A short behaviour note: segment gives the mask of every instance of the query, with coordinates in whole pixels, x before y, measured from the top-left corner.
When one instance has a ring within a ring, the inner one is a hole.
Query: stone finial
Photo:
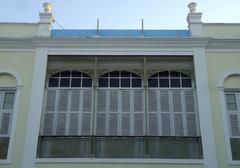
[[[189,12],[191,13],[195,13],[196,11],[197,3],[196,2],[192,2],[188,4]]]
[[[45,13],[51,13],[52,11],[52,4],[48,2],[47,2],[43,3],[44,14]]]

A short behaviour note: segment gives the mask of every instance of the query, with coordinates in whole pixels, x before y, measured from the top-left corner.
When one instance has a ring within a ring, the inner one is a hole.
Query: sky
[[[187,0],[49,0],[48,2],[52,3],[53,7],[52,12],[56,21],[65,29],[96,29],[97,17],[100,21],[100,29],[141,29],[141,19],[144,18],[144,29],[187,29],[186,17],[189,11],[187,5],[193,1]],[[240,23],[240,0],[194,0],[198,3],[197,11],[204,13],[201,21],[209,23]],[[39,21],[38,13],[43,11],[42,4],[48,0],[1,0],[0,17],[0,22],[25,22],[30,23]],[[57,29],[61,27],[54,23],[53,28]]]

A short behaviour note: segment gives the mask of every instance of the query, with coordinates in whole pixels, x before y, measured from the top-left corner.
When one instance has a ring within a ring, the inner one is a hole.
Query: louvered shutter
[[[188,136],[197,136],[196,120],[195,114],[193,113],[188,113],[187,116],[187,124],[188,132]]]
[[[162,113],[161,116],[162,121],[161,119],[162,125],[162,135],[165,136],[171,136],[171,125],[170,114],[166,113]]]
[[[173,108],[173,112],[182,112],[182,104],[181,95],[181,91],[172,91],[172,96]]]
[[[0,119],[1,123],[0,128],[0,135],[10,136],[10,130],[11,120],[11,116],[13,112],[14,96],[15,93],[11,91],[1,91],[0,94],[0,99],[3,101],[0,101]]]
[[[230,136],[233,137],[239,137],[240,135],[240,117],[239,107],[240,93],[238,92],[226,92],[225,96],[227,111],[229,126],[230,132]]]
[[[54,113],[46,113],[42,116],[44,116],[44,123],[42,127],[43,127],[43,131],[42,135],[52,135],[53,133],[53,125],[54,117]]]
[[[83,112],[91,112],[92,110],[92,91],[88,90],[84,90],[83,93]]]
[[[177,136],[183,136],[184,135],[183,126],[183,115],[180,113],[175,113],[174,116],[174,135]]]
[[[158,122],[158,114],[160,111],[161,110],[157,108],[159,107],[157,106],[159,102],[157,102],[157,96],[159,91],[157,90],[149,90],[148,93],[148,116],[149,130],[149,134],[152,136],[157,136],[158,134],[159,127],[158,124],[159,120]]]
[[[109,116],[109,135],[118,135],[118,114],[116,113],[110,113]]]
[[[123,137],[124,136],[129,136],[130,134],[130,113],[123,113],[122,116],[122,129],[121,129]]]
[[[82,116],[82,135],[90,135],[90,131],[91,117],[91,113],[83,113]]]
[[[110,91],[110,95],[109,102],[110,100],[109,107],[110,105],[109,110],[110,113],[114,112],[118,112],[118,90],[112,90]]]
[[[109,106],[107,112],[108,110],[108,117],[107,117],[109,121],[108,122],[108,130],[109,130],[108,134],[111,135],[118,135],[118,121],[119,123],[118,111],[119,107],[118,106],[118,92],[120,91],[116,90],[110,90],[109,93]]]
[[[67,90],[59,90],[59,97],[58,108],[58,112],[66,112],[68,107],[68,95],[69,91]]]
[[[106,110],[106,90],[99,90],[97,96],[97,111],[100,112],[104,112],[105,114]]]
[[[187,130],[188,134],[186,135],[191,136],[198,136],[197,126],[199,123],[197,119],[197,115],[195,109],[194,92],[192,91],[184,91],[185,103],[186,114]]]
[[[186,112],[195,112],[194,102],[194,98],[193,91],[185,91],[185,100]]]
[[[0,134],[3,135],[9,135],[8,131],[9,133],[10,119],[10,113],[3,113],[2,116],[2,120]]]
[[[121,110],[122,108],[121,115],[121,133],[122,133],[121,135],[125,136],[129,136],[130,134],[130,91],[126,90],[124,90],[123,92],[122,90],[121,103]]]
[[[56,135],[65,135],[66,127],[66,113],[59,113],[57,117],[57,124]]]
[[[106,113],[105,115],[107,106],[106,104],[107,102],[107,91],[105,90],[98,90],[97,99],[97,114],[96,129],[97,135],[105,135],[105,129],[106,117]]]
[[[169,91],[160,91],[160,101],[161,113],[161,117],[162,135],[165,136],[170,136],[172,134],[171,127],[170,105],[169,98]]]
[[[105,135],[105,121],[106,123],[105,117],[105,113],[98,113],[97,116],[97,130],[96,128],[97,132],[97,135]]]
[[[70,113],[70,117],[69,130],[69,135],[78,135],[78,131],[79,125],[78,126],[79,120],[79,114],[77,113]]]
[[[240,135],[239,125],[238,118],[237,114],[230,114],[229,116],[230,124],[231,132],[232,136],[240,136]]]
[[[134,94],[134,110],[133,108],[134,112],[133,120],[134,124],[133,122],[134,128],[134,134],[135,136],[139,136],[143,135],[143,126],[144,122],[143,121],[144,117],[143,119],[143,107],[144,103],[143,98],[143,91],[141,90],[137,90],[133,92]]]
[[[182,111],[183,113],[182,101],[181,90],[177,90],[179,91],[172,91],[172,101],[173,117],[173,123],[174,131],[173,135],[176,136],[182,136],[184,135],[183,120],[183,115]]]
[[[71,109],[70,107],[71,112],[79,112],[80,102],[80,91],[78,90],[72,90],[71,93]]]

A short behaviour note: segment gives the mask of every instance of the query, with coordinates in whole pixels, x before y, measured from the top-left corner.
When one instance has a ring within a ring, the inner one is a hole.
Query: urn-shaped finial
[[[192,13],[196,12],[197,3],[196,2],[192,2],[188,4],[189,12]]]
[[[43,8],[45,13],[51,13],[52,11],[52,4],[48,2],[44,2],[46,3],[43,3]]]

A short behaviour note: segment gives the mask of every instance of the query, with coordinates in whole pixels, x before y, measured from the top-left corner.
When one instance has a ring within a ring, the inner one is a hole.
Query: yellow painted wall
[[[16,79],[12,76],[7,74],[0,74],[0,87],[16,87],[17,83]]]
[[[227,162],[226,145],[223,128],[224,128],[222,117],[222,113],[220,107],[220,101],[218,91],[217,84],[224,72],[225,72],[232,69],[240,69],[240,53],[207,53],[207,57],[208,75],[210,95],[211,105],[213,118],[214,130],[215,139],[217,151],[217,156],[219,167],[219,168],[240,167],[240,165],[238,166],[229,166]],[[235,79],[231,81],[228,81],[228,85],[235,85],[236,87],[236,83],[232,83],[235,82],[240,81]],[[239,87],[240,89],[240,83],[238,83]]]
[[[224,81],[224,88],[240,88],[240,76],[238,75],[234,75],[229,77]]]
[[[213,24],[211,23],[209,24],[206,23],[202,25],[202,36],[206,37],[221,38],[240,38],[240,24]]]
[[[23,24],[25,23],[15,23],[17,24],[11,23],[0,23],[0,37],[24,37],[37,36],[38,32],[38,25],[33,23],[29,23]]]
[[[0,165],[0,168],[19,168],[21,164],[22,160],[24,144],[25,137],[25,133],[27,120],[30,97],[31,86],[33,71],[33,66],[35,57],[35,53],[33,52],[0,52],[0,69],[10,69],[18,73],[22,81],[23,85],[19,108],[17,116],[17,121],[15,135],[13,151],[13,156],[11,164],[7,165]],[[6,79],[5,84],[12,82],[13,79],[10,77],[2,76],[0,79]]]

